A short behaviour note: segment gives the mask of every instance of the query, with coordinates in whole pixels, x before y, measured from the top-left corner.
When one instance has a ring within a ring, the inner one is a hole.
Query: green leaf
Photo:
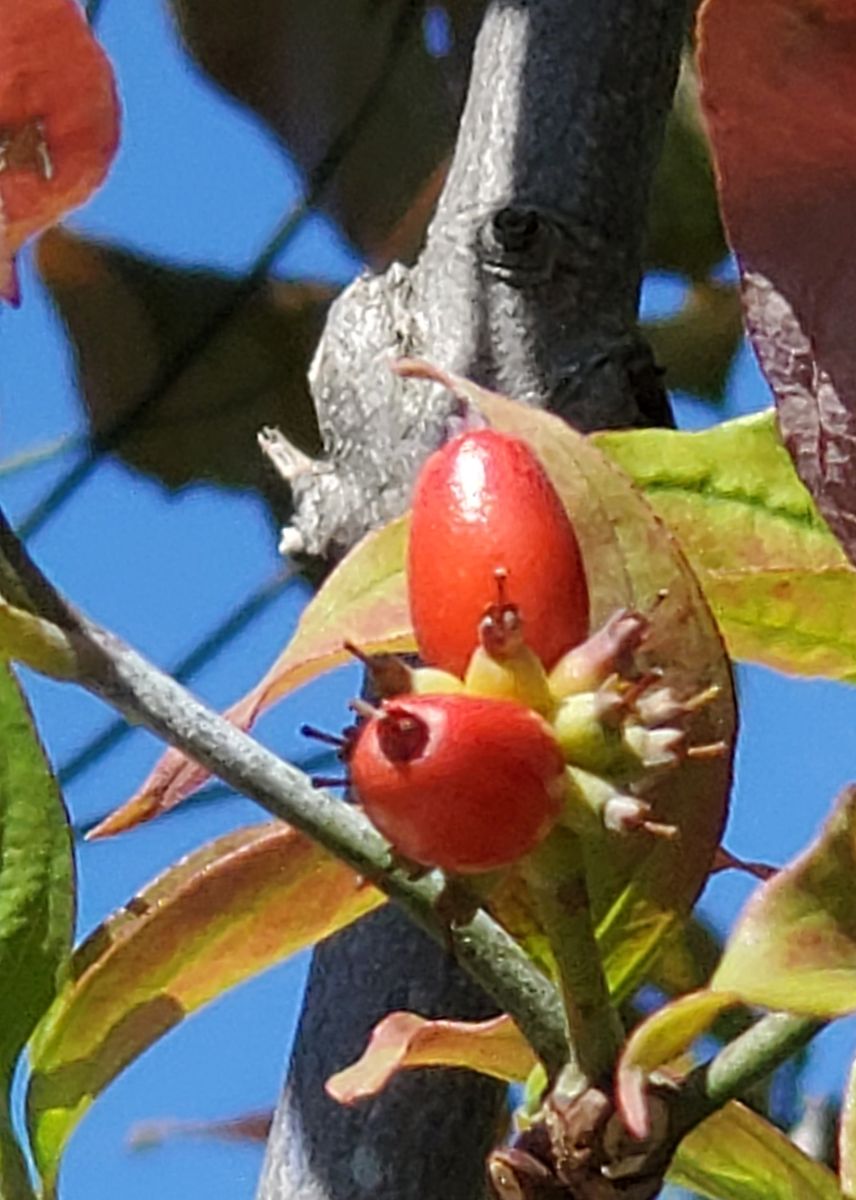
[[[649,1121],[646,1094],[648,1078],[653,1072],[679,1058],[711,1025],[720,1012],[737,1002],[738,997],[734,994],[703,989],[679,997],[654,1013],[636,1027],[627,1041],[621,1055],[616,1078],[616,1099],[628,1128],[639,1137],[647,1136]]]
[[[618,1071],[617,1094],[629,1127],[642,1132],[646,1126],[645,1086],[649,1074],[686,1051],[723,1010],[740,1003],[826,1020],[856,1012],[856,892],[852,886],[856,867],[856,787],[850,787],[840,798],[816,840],[799,857],[756,890],[740,915],[708,988],[684,995],[647,1018],[633,1032],[624,1049]]]
[[[732,655],[795,674],[818,675],[849,681],[856,679],[856,574],[797,476],[777,434],[771,413],[731,421],[699,433],[658,430],[597,434],[596,443],[635,480],[659,515],[675,533],[697,574]]]
[[[27,610],[8,603],[0,597],[0,659],[12,659],[23,663],[35,670],[58,679],[76,679],[79,674],[77,656],[67,635],[55,625]]]
[[[295,443],[311,454],[320,444],[305,375],[334,289],[305,283],[270,282],[239,306],[234,316],[167,388],[162,384],[184,351],[216,313],[236,302],[241,282],[210,271],[175,267],[54,228],[39,243],[38,262],[43,279],[74,343],[82,396],[93,437],[108,431],[155,388],[164,392],[163,398],[148,407],[120,440],[116,451],[133,467],[176,489],[201,479],[236,488],[265,488],[270,478],[256,440],[259,429],[266,424],[280,425]]]
[[[810,1158],[768,1121],[742,1104],[731,1102],[702,1123],[680,1143],[667,1176],[669,1181],[716,1200],[842,1200],[835,1175],[826,1167]]]
[[[7,1100],[5,1096],[0,1101],[0,1200],[35,1200],[35,1197],[25,1159],[13,1128]]]
[[[72,842],[68,821],[57,784],[44,755],[20,687],[7,665],[0,664],[0,849],[0,1200],[33,1200],[28,1171],[10,1120],[9,1097],[14,1070],[23,1046],[54,997],[68,958],[73,933],[75,896]]]
[[[301,835],[281,823],[253,827],[223,836],[173,866],[97,929],[73,955],[69,980],[39,1027],[32,1043],[28,1110],[33,1152],[49,1192],[53,1187],[65,1142],[91,1102],[126,1065],[192,1012],[227,989],[348,924],[385,901],[382,895]]]
[[[409,521],[403,517],[366,536],[334,570],[304,610],[292,640],[260,682],[250,692],[229,709],[226,716],[241,729],[248,730],[263,711],[296,688],[351,657],[344,645],[346,638],[369,654],[384,651],[406,652],[415,650],[406,596],[404,562]],[[129,829],[169,810],[204,784],[210,773],[175,750],[169,749],[137,792],[89,833],[90,837],[107,837]]]
[[[0,804],[0,1094],[8,1087],[21,1049],[52,1000],[66,964],[72,937],[75,903],[72,841],[67,817],[57,784],[46,760],[17,681],[6,666],[0,665]]]

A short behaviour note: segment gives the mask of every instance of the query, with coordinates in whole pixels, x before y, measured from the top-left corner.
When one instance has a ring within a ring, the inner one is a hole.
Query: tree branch
[[[771,1013],[763,1017],[692,1074],[680,1091],[681,1103],[673,1105],[672,1150],[683,1136],[708,1116],[731,1100],[740,1098],[755,1084],[765,1078],[810,1042],[824,1026],[824,1022],[785,1013]]]

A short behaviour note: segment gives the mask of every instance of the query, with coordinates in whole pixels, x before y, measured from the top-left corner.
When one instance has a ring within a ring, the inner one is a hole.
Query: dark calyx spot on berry
[[[379,719],[377,736],[380,749],[389,761],[399,763],[409,762],[419,757],[424,751],[427,745],[429,736],[428,726],[423,719],[404,709],[393,707],[386,709]]]

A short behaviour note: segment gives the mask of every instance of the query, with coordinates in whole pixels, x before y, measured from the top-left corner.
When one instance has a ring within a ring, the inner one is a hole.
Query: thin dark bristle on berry
[[[303,724],[300,728],[301,735],[331,746],[342,748],[347,745],[347,740],[345,737],[322,730],[309,724]]]

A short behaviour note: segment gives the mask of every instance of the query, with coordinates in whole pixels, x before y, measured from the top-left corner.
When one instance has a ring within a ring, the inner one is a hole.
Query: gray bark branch
[[[534,405],[553,409],[581,429],[671,423],[670,410],[653,360],[635,325],[648,194],[676,78],[689,9],[686,0],[491,0],[477,41],[470,87],[452,168],[422,255],[411,269],[396,264],[383,276],[360,276],[334,304],[313,365],[311,383],[327,455],[323,463],[285,462],[296,511],[283,545],[332,558],[350,547],[366,530],[403,510],[417,467],[454,426],[454,401],[437,386],[392,375],[387,364],[392,356],[418,355]],[[345,932],[316,952],[289,1077],[272,1131],[258,1200],[468,1200],[483,1190],[482,1161],[503,1101],[502,1090],[463,1072],[453,1078],[413,1073],[374,1100],[352,1109],[332,1105],[323,1092],[324,1079],[355,1057],[376,1021],[393,1006],[430,1014],[482,1016],[491,1006],[469,982],[450,974],[442,954],[417,940],[406,920],[392,913],[363,928]]]

